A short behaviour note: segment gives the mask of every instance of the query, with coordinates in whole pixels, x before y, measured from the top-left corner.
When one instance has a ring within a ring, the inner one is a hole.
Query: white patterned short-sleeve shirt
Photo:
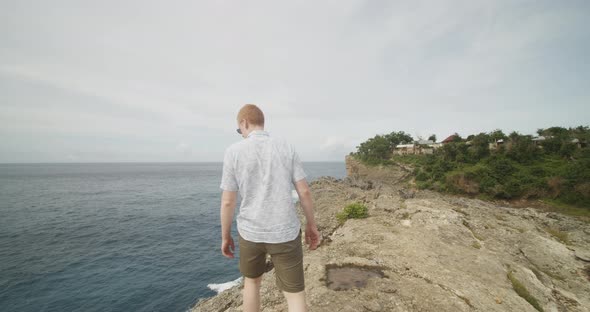
[[[293,184],[307,176],[297,152],[292,145],[282,138],[271,136],[268,131],[256,129],[250,132],[246,138],[231,145],[225,150],[220,188],[229,191],[238,191],[242,199],[236,220],[238,233],[245,239],[254,242],[279,243],[295,239],[299,233],[301,226],[292,197]]]

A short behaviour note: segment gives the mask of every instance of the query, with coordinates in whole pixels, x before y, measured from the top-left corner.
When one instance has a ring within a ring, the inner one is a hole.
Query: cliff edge
[[[529,207],[515,208],[480,200],[443,194],[425,190],[406,189],[401,182],[409,175],[409,167],[367,167],[347,156],[347,177],[343,179],[324,177],[310,183],[315,207],[315,215],[323,240],[316,250],[311,251],[304,245],[304,263],[307,303],[311,311],[590,311],[590,224],[572,217]],[[201,300],[190,311],[241,311],[243,285],[240,284],[213,297]],[[285,299],[275,284],[274,270],[269,266],[269,271],[264,274],[261,291],[262,311],[288,311]],[[349,219],[340,225],[335,216],[347,203],[362,202],[368,207],[369,217],[362,219]],[[298,208],[303,226],[306,219]]]

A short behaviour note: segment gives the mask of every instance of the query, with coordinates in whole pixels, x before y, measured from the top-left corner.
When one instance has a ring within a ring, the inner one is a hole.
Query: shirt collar
[[[264,135],[268,136],[269,135],[268,131],[263,130],[259,129],[256,129],[252,131],[246,136],[249,137],[252,135]]]

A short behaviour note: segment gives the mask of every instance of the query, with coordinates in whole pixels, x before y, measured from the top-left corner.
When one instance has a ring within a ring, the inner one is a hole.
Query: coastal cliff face
[[[515,208],[480,200],[437,193],[433,191],[406,189],[401,182],[410,171],[405,167],[368,168],[347,156],[347,179],[323,177],[311,183],[316,219],[323,239],[317,250],[310,250],[304,245],[304,264],[307,303],[311,311],[590,311],[590,224],[572,217],[529,207]],[[212,297],[202,300],[190,311],[241,311],[243,283]],[[276,286],[272,267],[263,277],[261,292],[262,311],[288,311],[286,301]],[[337,267],[352,267],[361,270],[379,271],[382,275],[366,278],[366,285],[357,281],[358,288],[343,287],[339,290],[333,288],[334,283],[345,285],[346,276],[330,277],[329,270]],[[336,215],[347,203],[362,202],[368,207],[369,217],[362,219],[350,219],[339,225]],[[305,225],[305,219],[298,206],[300,219]]]
[[[392,168],[381,165],[373,166],[366,166],[352,156],[346,155],[345,160],[347,176],[348,180],[360,180],[375,183],[390,185],[396,185],[411,174],[411,169],[400,164],[396,165]]]

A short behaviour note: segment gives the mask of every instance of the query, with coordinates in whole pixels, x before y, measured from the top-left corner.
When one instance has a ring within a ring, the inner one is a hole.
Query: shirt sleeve
[[[297,152],[298,151],[293,150],[293,154],[292,175],[292,182],[295,183],[302,179],[306,177],[307,175],[303,168],[302,163]]]
[[[238,191],[238,185],[234,169],[234,164],[232,155],[230,151],[226,149],[224,156],[221,181],[220,188],[227,191]]]

